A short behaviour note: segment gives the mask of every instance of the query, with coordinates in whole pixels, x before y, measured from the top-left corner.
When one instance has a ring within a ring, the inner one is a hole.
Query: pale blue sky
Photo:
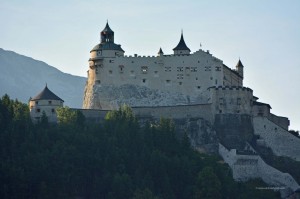
[[[296,0],[275,1],[271,0],[192,0],[188,1],[170,0],[163,1],[153,0],[149,1],[125,0],[102,1],[56,0],[47,1],[39,0],[0,0],[0,47],[41,60],[65,72],[76,75],[87,76],[89,52],[99,41],[99,33],[104,27],[107,19],[115,34],[115,42],[122,45],[126,55],[131,55],[135,53],[142,55],[156,55],[160,46],[166,54],[170,54],[179,41],[181,29],[183,29],[185,40],[188,46],[193,52],[199,49],[201,42],[203,50],[208,50],[230,67],[234,67],[240,57],[245,67],[245,86],[252,88],[256,96],[262,101],[271,105],[273,113],[289,117],[291,121],[291,128],[300,130],[300,106],[299,102],[300,94],[300,33],[300,1]]]

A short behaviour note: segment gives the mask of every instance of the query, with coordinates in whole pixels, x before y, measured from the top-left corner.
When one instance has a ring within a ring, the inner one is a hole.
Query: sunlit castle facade
[[[104,29],[100,34],[101,40],[90,52],[89,66],[87,83],[85,88],[83,108],[88,109],[98,109],[109,110],[118,108],[121,104],[127,104],[133,107],[174,106],[179,105],[205,104],[210,103],[211,97],[211,93],[208,88],[215,87],[232,86],[243,87],[243,65],[239,59],[236,69],[231,69],[223,64],[222,60],[215,57],[207,51],[199,50],[192,53],[186,44],[182,32],[178,45],[173,49],[174,53],[166,56],[161,48],[156,56],[140,56],[135,54],[134,56],[125,56],[124,51],[120,45],[114,43],[114,33],[107,23]]]

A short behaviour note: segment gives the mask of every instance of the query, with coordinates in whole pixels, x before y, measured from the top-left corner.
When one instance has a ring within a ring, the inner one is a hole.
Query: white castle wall
[[[286,156],[298,161],[300,161],[300,139],[291,134],[286,130],[275,124],[265,117],[254,117],[253,119],[254,131],[255,134],[260,136],[261,139],[263,139],[266,146],[271,148],[274,154],[278,156]]]
[[[223,65],[224,76],[223,85],[226,86],[243,86],[243,79],[242,77],[238,75],[237,71],[234,71],[225,65]]]
[[[209,101],[212,105],[212,112],[216,114],[220,113],[220,114],[224,113],[239,114],[252,114],[252,110],[251,108],[252,106],[253,92],[250,88],[242,87],[229,87],[225,86],[227,87],[215,87],[209,88],[210,93],[210,97]]]
[[[264,182],[268,184],[276,187],[280,189],[283,187],[288,190],[283,190],[281,194],[289,194],[289,189],[295,191],[300,188],[298,184],[290,174],[282,172],[270,166],[263,161],[260,156],[256,155],[240,155],[236,154],[236,149],[227,150],[223,145],[219,144],[219,153],[227,164],[230,166],[233,172],[233,179],[240,181],[246,181],[250,179],[257,178],[261,178]]]
[[[208,93],[207,88],[213,86],[219,86],[223,85],[223,66],[222,61],[214,57],[208,53],[201,50],[189,55],[171,55],[152,57],[143,57],[139,56],[131,57],[118,56],[108,57],[97,55],[94,50],[91,54],[90,68],[88,72],[88,82],[86,86],[83,108],[106,109],[116,108],[123,102],[133,106],[158,106],[186,104],[196,104],[207,103]],[[132,90],[137,91],[132,94]],[[132,105],[130,101],[134,101]],[[136,100],[135,96],[139,97]]]
[[[52,122],[56,122],[57,120],[56,109],[59,107],[63,106],[63,102],[59,100],[39,100],[35,101],[30,101],[29,103],[30,111],[30,115],[34,122],[37,122],[41,117],[44,111],[49,120],[47,121]]]

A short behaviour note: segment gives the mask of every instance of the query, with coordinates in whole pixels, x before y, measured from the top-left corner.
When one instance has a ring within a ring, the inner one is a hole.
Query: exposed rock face
[[[207,102],[207,97],[203,97],[203,94],[191,96],[185,95],[179,92],[161,91],[163,90],[152,89],[148,88],[148,87],[130,84],[125,84],[120,86],[108,85],[97,85],[92,86],[86,86],[84,103],[82,108],[89,109],[98,109],[109,110],[118,108],[121,105],[126,104],[132,107],[155,106],[167,106],[184,105],[200,103]]]
[[[174,120],[176,129],[177,132],[182,135],[182,134],[186,133],[189,138],[192,147],[199,151],[209,153],[213,153],[217,154],[218,152],[218,143],[219,141],[217,137],[216,133],[210,123],[202,118],[190,118],[188,119],[181,119]]]

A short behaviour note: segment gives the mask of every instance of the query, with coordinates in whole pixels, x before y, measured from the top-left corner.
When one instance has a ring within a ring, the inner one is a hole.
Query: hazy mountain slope
[[[65,101],[65,105],[76,108],[81,108],[82,106],[84,86],[85,84],[86,78],[72,75],[64,73],[53,67],[41,61],[35,60],[29,57],[23,56],[11,51],[7,51],[0,48],[0,96],[3,96],[6,92],[12,99],[16,98],[25,103],[27,103],[29,98],[33,97],[39,93],[44,88],[46,83],[48,84],[48,88]]]

